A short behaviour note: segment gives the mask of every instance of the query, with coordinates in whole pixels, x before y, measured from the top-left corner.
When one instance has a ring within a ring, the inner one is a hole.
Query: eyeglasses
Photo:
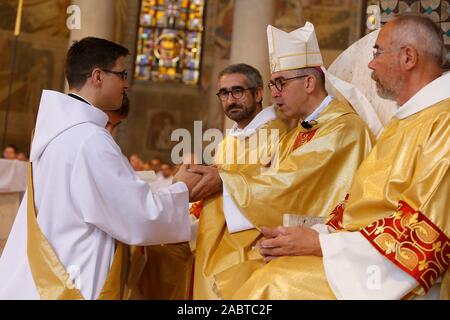
[[[381,55],[385,53],[390,53],[402,50],[404,48],[405,48],[404,46],[397,49],[385,51],[386,50],[381,50],[377,48],[373,48],[372,58],[375,59],[379,57]]]
[[[128,72],[126,71],[115,71],[104,69],[100,69],[105,72],[114,74],[120,77],[122,80],[126,81],[128,76]]]
[[[302,75],[289,78],[277,78],[274,80],[270,80],[268,83],[268,87],[271,91],[274,86],[276,88],[278,92],[281,92],[287,81],[295,79],[303,78],[309,76],[307,73],[306,75]]]
[[[256,88],[254,88],[248,87],[250,88],[244,88],[240,86],[235,86],[230,89],[232,90],[223,89],[219,90],[218,94],[217,92],[216,94],[221,101],[226,101],[228,98],[230,93],[233,98],[238,100],[242,98],[246,90],[252,90]]]

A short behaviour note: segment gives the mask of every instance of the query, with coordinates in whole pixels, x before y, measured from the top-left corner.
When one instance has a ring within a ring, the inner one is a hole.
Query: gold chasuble
[[[350,106],[334,99],[317,118],[313,127],[305,130],[301,125],[288,133],[281,143],[281,155],[278,169],[268,174],[257,174],[242,172],[235,172],[225,169],[221,170],[220,174],[224,184],[240,209],[251,222],[257,227],[265,226],[274,227],[284,224],[282,218],[285,213],[316,216],[327,216],[332,209],[343,199],[348,192],[354,175],[360,164],[370,151],[374,140],[373,135],[363,121]]]
[[[242,170],[231,170],[227,167],[221,167],[220,174],[224,185],[243,214],[257,228],[264,226],[275,227],[283,224],[283,213],[321,217],[326,217],[329,213],[347,194],[357,168],[370,151],[374,140],[373,135],[363,121],[348,104],[333,100],[320,114],[310,129],[303,128],[300,124],[283,138],[280,144],[280,156],[277,170],[261,173],[252,169]],[[221,208],[221,204],[216,200],[206,201],[202,214],[199,233],[199,246],[203,247],[203,257],[197,252],[195,287],[195,298],[202,299],[213,298],[230,298],[233,292],[239,288],[247,277],[264,265],[257,249],[252,249],[262,234],[256,229],[229,235],[224,224],[223,214],[212,214]],[[231,291],[223,290],[221,284],[230,281]],[[320,259],[314,259],[313,271],[320,267]],[[199,285],[200,274],[208,280]]]
[[[450,298],[450,278],[449,274],[450,252],[450,98],[402,120],[394,119],[384,131],[374,150],[361,167],[357,175],[344,211],[342,225],[345,230],[358,231],[384,256],[415,279],[420,284],[407,298],[425,294],[440,277],[444,277],[441,289],[441,298]],[[332,218],[332,223],[340,220],[338,215]]]
[[[194,288],[193,299],[218,299],[214,291],[214,275],[222,271],[246,260],[260,258],[256,251],[252,251],[252,247],[262,234],[256,229],[246,230],[229,234],[223,210],[223,194],[218,194],[205,201],[201,212],[195,257]],[[287,131],[286,125],[280,120],[276,119],[265,123],[261,126],[251,135],[245,138],[228,135],[219,146],[215,161],[218,168],[230,172],[251,174],[258,175],[269,165],[273,155],[277,152],[278,140],[283,138]],[[257,145],[248,142],[258,136]],[[270,138],[276,138],[275,142]]]
[[[27,225],[28,233],[27,250],[29,266],[39,295],[42,300],[84,300],[84,298],[73,282],[50,244],[41,230],[37,222],[34,201],[34,196],[32,170],[32,163],[29,164],[28,181]],[[101,300],[118,300],[124,297],[128,263],[128,247],[120,242],[117,247],[111,267],[104,285],[98,299]]]
[[[419,112],[400,119],[395,118],[388,124],[373,150],[358,170],[346,201],[338,205],[333,211],[327,224],[343,232],[347,231],[360,232],[378,252],[416,280],[419,285],[403,298],[409,299],[424,294],[441,278],[442,282],[440,292],[441,299],[450,299],[450,278],[449,274],[450,248],[450,99],[446,99]],[[217,284],[223,297],[235,299],[335,299],[334,295],[329,286],[324,270],[322,258],[307,256],[278,258],[258,269],[253,265],[255,272],[248,272],[239,277],[235,276],[241,271],[235,267],[220,275]],[[353,283],[347,283],[351,289]]]

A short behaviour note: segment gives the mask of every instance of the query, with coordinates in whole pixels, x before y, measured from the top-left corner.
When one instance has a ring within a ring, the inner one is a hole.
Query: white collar
[[[306,119],[303,120],[306,122],[308,122],[316,120],[322,111],[330,104],[333,99],[329,94],[322,102],[319,106],[319,107],[315,109],[313,113],[309,115]]]
[[[238,127],[237,123],[234,123],[233,127],[227,134],[234,137],[247,137],[255,133],[257,129],[268,122],[276,119],[276,115],[275,110],[273,105],[260,111],[245,128],[241,129]]]
[[[439,102],[444,100],[450,98],[450,72],[446,72],[441,76],[428,84],[420,90],[409,100],[399,108],[394,117],[400,119],[404,119],[425,109],[434,105]]]
[[[89,100],[82,96],[78,94],[71,92],[67,93],[73,95],[74,95],[80,98],[85,101],[92,106],[94,106]]]

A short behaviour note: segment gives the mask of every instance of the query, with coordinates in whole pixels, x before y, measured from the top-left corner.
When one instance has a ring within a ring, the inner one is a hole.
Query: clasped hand
[[[268,262],[276,258],[283,256],[317,256],[321,257],[322,255],[319,238],[319,233],[313,229],[304,226],[292,227],[281,227],[281,226],[274,229],[263,227],[261,229],[265,239],[258,242],[257,246],[260,250],[261,255],[264,257],[264,261]]]
[[[220,177],[218,169],[214,166],[192,165],[182,165],[177,173],[174,178],[174,182],[184,182],[189,190],[189,201],[192,202],[202,200],[210,196],[222,191],[222,181]]]

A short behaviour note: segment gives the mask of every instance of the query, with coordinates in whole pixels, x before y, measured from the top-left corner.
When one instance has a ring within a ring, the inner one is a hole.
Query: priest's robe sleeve
[[[132,245],[151,245],[165,243],[176,243],[190,240],[189,198],[187,186],[183,183],[177,183],[152,193],[148,184],[137,177],[118,147],[107,132],[100,131],[95,133],[83,144],[75,162],[70,181],[71,189],[72,200],[86,223],[94,225],[116,239],[124,243]]]

